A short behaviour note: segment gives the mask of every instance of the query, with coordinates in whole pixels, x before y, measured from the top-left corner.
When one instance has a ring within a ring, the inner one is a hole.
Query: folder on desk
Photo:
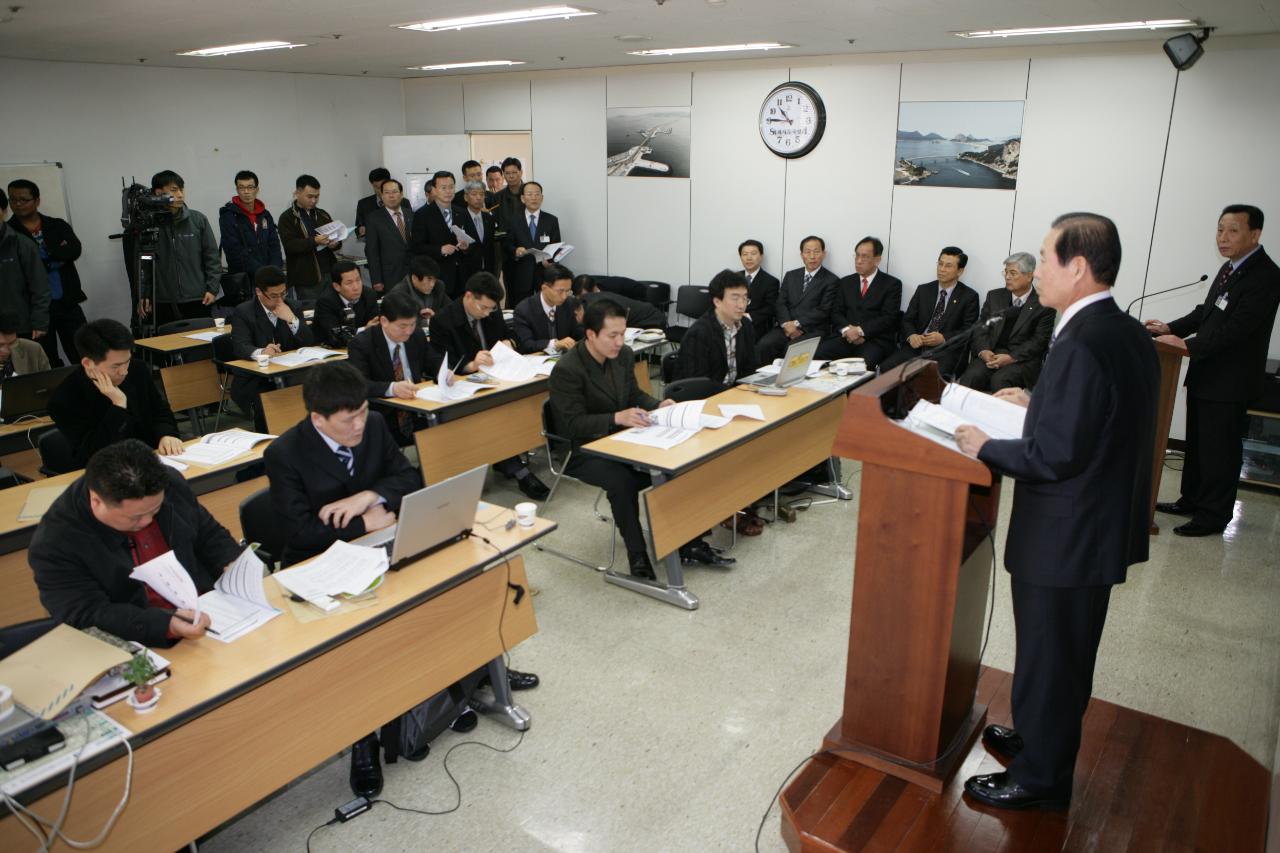
[[[18,520],[23,521],[41,520],[52,504],[65,490],[67,485],[34,488],[30,491],[25,502],[18,515]]]
[[[0,661],[0,683],[10,687],[16,701],[33,714],[47,720],[52,719],[65,708],[88,686],[92,684],[106,671],[129,660],[130,656],[127,652],[65,624],[59,624],[38,639]]]

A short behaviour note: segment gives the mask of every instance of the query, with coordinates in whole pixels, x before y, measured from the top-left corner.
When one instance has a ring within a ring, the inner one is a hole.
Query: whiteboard
[[[405,196],[416,211],[425,203],[425,183],[438,171],[449,171],[455,175],[455,184],[460,174],[460,165],[471,157],[469,138],[466,134],[425,134],[427,135],[383,136],[383,152],[384,164],[395,178],[402,182]]]
[[[40,191],[40,212],[46,215],[70,221],[69,206],[65,189],[63,164],[59,162],[0,164],[0,188],[4,188],[7,196],[7,187],[10,181],[18,179],[27,179],[36,183]]]

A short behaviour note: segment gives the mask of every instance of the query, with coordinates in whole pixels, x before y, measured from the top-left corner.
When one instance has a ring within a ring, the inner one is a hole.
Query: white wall
[[[89,296],[86,315],[128,318],[129,299],[120,243],[106,238],[120,229],[120,176],[149,184],[152,173],[170,167],[185,177],[188,205],[207,215],[217,231],[217,210],[234,195],[233,174],[244,167],[259,174],[263,200],[277,216],[290,202],[296,176],[306,171],[322,182],[321,206],[350,224],[357,198],[368,193],[367,172],[379,163],[383,135],[404,133],[404,99],[399,80],[313,75],[139,67],[0,59],[0,77],[7,82],[0,124],[0,158],[7,162],[63,161],[72,223],[85,248],[77,267]]]

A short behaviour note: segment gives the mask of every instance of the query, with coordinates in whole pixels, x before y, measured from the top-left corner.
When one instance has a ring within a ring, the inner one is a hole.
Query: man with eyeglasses
[[[1024,251],[1008,256],[1004,264],[1005,286],[988,291],[979,318],[980,326],[971,340],[970,347],[973,358],[957,380],[959,384],[986,392],[993,392],[1008,388],[1031,388],[1039,375],[1052,333],[1056,314],[1053,309],[1043,306],[1032,283],[1036,265],[1036,257]]]
[[[507,227],[510,234],[510,245],[505,277],[508,301],[507,306],[511,308],[532,294],[539,267],[531,251],[562,241],[557,217],[541,209],[544,199],[542,186],[536,180],[524,183],[521,192],[522,211],[507,222]],[[550,267],[551,261],[543,261],[541,267]]]
[[[255,296],[235,307],[231,318],[233,351],[237,359],[255,359],[260,355],[271,357],[303,346],[315,344],[316,340],[311,328],[302,319],[303,311],[299,303],[286,298],[287,282],[285,273],[277,267],[267,266],[259,269],[255,275]],[[265,432],[265,421],[258,405],[258,397],[261,392],[273,388],[269,380],[235,374],[229,395],[244,412],[253,414],[257,428]]]
[[[441,308],[431,320],[431,344],[443,352],[453,373],[461,375],[479,372],[495,363],[489,349],[501,341],[514,348],[499,308],[503,295],[503,287],[491,273],[481,272],[471,277],[466,284],[462,298]],[[550,491],[517,456],[494,463],[493,469],[513,479],[522,493],[534,500],[545,500]]]
[[[545,270],[539,293],[531,295],[517,305],[514,311],[514,324],[518,351],[522,353],[544,353],[554,355],[572,348],[583,336],[583,330],[576,320],[574,306],[570,303],[573,273],[561,265],[553,265]]]
[[[776,317],[779,325],[763,336],[757,345],[757,361],[763,365],[783,356],[789,344],[827,334],[838,280],[837,276],[823,266],[825,255],[825,242],[821,237],[810,235],[801,240],[800,248],[802,267],[787,272],[782,281],[776,307]]]
[[[694,322],[681,342],[675,374],[676,379],[703,377],[722,384],[726,388],[732,387],[739,377],[751,375],[756,369],[754,324],[746,312],[749,301],[749,289],[744,274],[725,269],[716,275],[708,285],[714,308]]]
[[[71,373],[54,392],[49,403],[50,414],[72,449],[72,457],[77,466],[84,466],[96,451],[128,438],[138,439],[165,455],[179,455],[183,448],[174,416],[168,404],[158,391],[145,364],[134,370],[130,370],[134,338],[129,329],[118,321],[104,318],[88,323],[77,330],[75,344],[80,353],[82,370]]]

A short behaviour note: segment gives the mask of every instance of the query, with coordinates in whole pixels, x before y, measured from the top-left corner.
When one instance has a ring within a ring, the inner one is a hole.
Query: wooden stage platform
[[[973,774],[999,771],[1002,765],[977,741],[940,796],[864,766],[823,756],[809,763],[783,792],[781,807],[817,820],[814,837],[792,838],[786,819],[782,821],[784,839],[792,851],[1003,851],[1025,853],[1048,851],[1263,851],[1267,823],[1268,771],[1228,739],[1094,698],[1088,708],[1069,812],[1005,811],[981,806],[963,797],[963,781]],[[977,703],[990,705],[988,723],[1010,724],[1011,673],[983,667]]]

